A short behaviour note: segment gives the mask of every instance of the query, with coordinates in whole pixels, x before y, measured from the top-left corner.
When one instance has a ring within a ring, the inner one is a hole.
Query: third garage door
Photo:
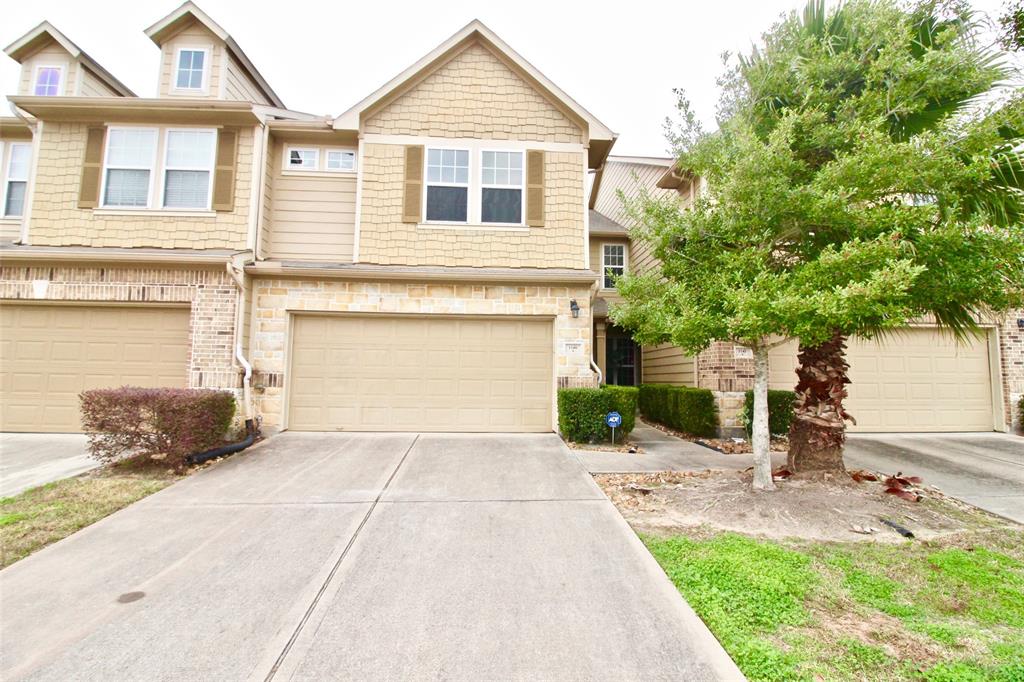
[[[550,320],[380,316],[297,315],[293,317],[288,427],[295,430],[461,431],[476,432],[542,432],[551,431],[552,373],[552,324]]]

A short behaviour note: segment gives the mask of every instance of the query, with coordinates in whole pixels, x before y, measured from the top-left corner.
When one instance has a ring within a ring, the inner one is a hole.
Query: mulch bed
[[[646,424],[669,435],[695,443],[724,454],[751,454],[753,450],[750,440],[738,438],[712,438],[696,436],[675,430],[662,424],[641,420]],[[771,451],[776,452],[788,452],[789,446],[788,437],[783,436],[771,438]]]

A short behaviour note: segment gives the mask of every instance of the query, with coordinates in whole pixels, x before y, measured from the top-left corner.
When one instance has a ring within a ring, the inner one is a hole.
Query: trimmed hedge
[[[643,384],[639,390],[639,409],[641,414],[648,419],[682,432],[697,436],[712,437],[717,433],[718,413],[713,393],[708,389],[704,389],[664,384]]]
[[[1023,432],[1024,430],[1024,395],[1022,395],[1018,403],[1018,415],[1020,427]]]
[[[606,426],[605,419],[608,412],[617,411],[622,415],[624,425],[616,430],[616,440],[623,440],[634,427],[638,390],[634,387],[606,386],[600,388],[577,388],[559,389],[558,394],[558,416],[559,430],[563,437],[574,442],[589,443],[605,441],[611,439],[611,429]]]
[[[768,390],[769,419],[769,430],[771,435],[787,435],[794,415],[793,407],[795,400],[795,392],[787,390]],[[745,401],[738,418],[749,436],[752,432],[753,408],[753,390],[747,390],[745,396]]]
[[[143,388],[126,386],[120,388],[87,390],[80,394],[83,427],[88,433],[90,455],[101,462],[112,462],[127,456],[157,456],[178,470],[184,469],[187,456],[221,445],[235,415],[236,405],[232,392],[199,389]]]

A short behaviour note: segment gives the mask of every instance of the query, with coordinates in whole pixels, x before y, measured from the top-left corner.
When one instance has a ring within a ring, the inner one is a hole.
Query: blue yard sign
[[[612,445],[615,441],[615,428],[622,426],[622,417],[617,411],[610,411],[605,418],[606,423],[612,430]]]

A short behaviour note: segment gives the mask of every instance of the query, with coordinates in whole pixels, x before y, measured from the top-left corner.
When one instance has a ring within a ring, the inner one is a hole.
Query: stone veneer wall
[[[452,315],[527,315],[554,316],[555,370],[559,385],[591,382],[589,288],[585,286],[506,285],[398,282],[338,281],[263,278],[253,280],[254,310],[250,359],[256,372],[253,380],[258,411],[262,414],[266,427],[281,427],[285,421],[284,388],[286,384],[289,311],[427,314]],[[581,306],[580,317],[572,318],[568,303],[574,297]],[[579,353],[566,353],[565,342],[579,342]]]
[[[190,305],[190,348],[187,386],[195,388],[220,388],[235,389],[241,386],[240,370],[234,365],[233,354],[236,289],[228,274],[222,268],[212,269],[165,268],[121,265],[33,266],[4,264],[0,269],[0,300],[83,302],[122,302],[136,304],[157,303],[182,303]]]

